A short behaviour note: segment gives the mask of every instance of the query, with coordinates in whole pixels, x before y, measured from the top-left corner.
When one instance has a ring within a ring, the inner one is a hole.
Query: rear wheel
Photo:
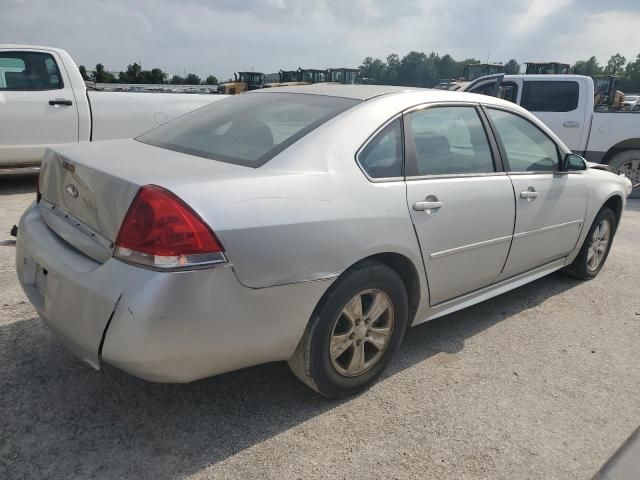
[[[367,387],[378,378],[401,343],[407,324],[408,301],[403,282],[396,272],[384,265],[372,262],[366,262],[343,274],[316,309],[294,354],[289,361],[292,371],[305,383],[323,395],[333,398],[350,395]]]
[[[578,255],[572,264],[565,268],[565,271],[576,278],[584,280],[594,278],[599,272],[603,266],[609,253],[616,228],[616,218],[613,212],[609,208],[603,207],[596,217],[590,229],[582,247]]]
[[[607,163],[619,173],[624,173],[631,181],[634,186],[634,188],[629,198],[640,198],[640,150],[627,150],[617,154]]]

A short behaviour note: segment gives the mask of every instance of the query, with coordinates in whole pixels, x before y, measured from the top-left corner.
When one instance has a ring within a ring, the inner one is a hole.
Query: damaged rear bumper
[[[41,215],[38,206],[34,204],[23,214],[18,230],[16,266],[20,283],[45,322],[78,357],[98,370],[101,360],[143,379],[159,382],[187,382],[252,365],[288,359],[297,346],[313,310],[333,279],[304,282],[259,289],[247,288],[238,281],[230,265],[206,269],[170,272],[159,272],[130,265],[112,258],[103,263],[97,262],[70,246],[48,228]]]
[[[113,266],[98,263],[74,249],[56,235],[47,227],[34,203],[23,216],[20,223],[16,245],[16,268],[18,277],[23,289],[43,320],[59,337],[67,347],[81,359],[95,368],[100,369],[99,351],[106,327],[115,309],[123,290],[117,283],[110,285],[103,281]]]

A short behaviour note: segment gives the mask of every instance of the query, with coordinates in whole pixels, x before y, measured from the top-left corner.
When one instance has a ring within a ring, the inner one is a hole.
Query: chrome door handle
[[[537,191],[533,190],[528,190],[520,193],[520,197],[523,199],[527,199],[529,200],[537,198],[539,194],[538,193]]]
[[[569,128],[576,128],[580,126],[580,122],[578,121],[565,121],[563,124],[564,127]]]
[[[438,210],[444,206],[443,202],[439,201],[421,201],[413,204],[413,209],[416,211],[425,211],[429,214],[436,213],[434,212]]]

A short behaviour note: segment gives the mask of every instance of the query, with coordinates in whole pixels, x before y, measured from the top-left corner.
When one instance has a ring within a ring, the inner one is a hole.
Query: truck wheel
[[[344,274],[331,289],[316,309],[295,352],[288,362],[295,375],[306,384],[326,397],[335,398],[351,395],[367,387],[378,378],[401,343],[408,321],[408,301],[403,281],[396,272],[384,265],[374,262],[364,262]]]
[[[604,206],[598,213],[587,235],[580,251],[578,255],[572,263],[564,269],[565,272],[574,277],[581,280],[588,280],[595,277],[599,272],[603,266],[608,256],[616,229],[616,218],[612,210]]]
[[[640,198],[640,150],[625,150],[612,157],[608,164],[619,173],[624,173],[631,181],[634,186],[634,188],[629,198]]]

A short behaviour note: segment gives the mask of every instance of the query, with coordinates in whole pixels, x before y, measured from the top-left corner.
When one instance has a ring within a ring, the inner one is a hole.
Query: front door
[[[73,143],[78,142],[78,113],[71,85],[66,84],[57,63],[55,53],[32,51],[20,51],[0,50],[0,164],[21,164],[39,162],[45,148],[56,144]]]
[[[514,188],[516,200],[516,220],[512,245],[508,260],[500,278],[507,278],[567,256],[575,247],[582,229],[587,205],[587,192],[584,180],[580,172],[559,172],[560,152],[554,141],[529,120],[509,112],[488,108],[487,112],[493,123],[507,160],[507,169]]]
[[[491,284],[498,278],[507,258],[512,237],[515,213],[513,187],[508,177],[495,162],[481,118],[473,105],[465,106],[435,106],[417,110],[405,115],[407,203],[420,245],[427,275],[431,306]]]

